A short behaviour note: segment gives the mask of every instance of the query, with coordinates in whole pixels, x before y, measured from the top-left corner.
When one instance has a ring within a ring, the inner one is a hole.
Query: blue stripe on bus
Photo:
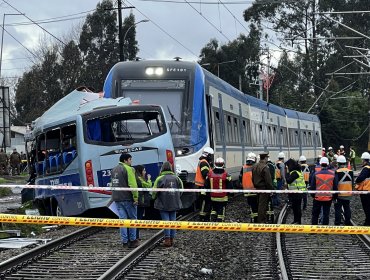
[[[207,141],[207,137],[208,133],[207,132],[205,112],[205,95],[204,88],[205,90],[204,79],[204,74],[200,66],[199,65],[195,68],[194,89],[193,106],[192,117],[191,140],[191,144],[195,149],[197,151],[203,147]]]
[[[70,175],[57,176],[43,179],[39,180],[36,181],[36,184],[43,185],[67,185],[80,186],[81,184],[80,179],[80,175],[78,174],[68,174]],[[68,192],[68,193],[75,192],[81,192],[78,190],[68,190],[58,189],[54,190],[46,189],[42,189],[36,188],[35,191],[35,197],[50,196],[55,196]]]
[[[112,69],[115,67],[112,67],[112,68],[109,72],[106,78],[103,89],[104,97],[107,98],[111,98],[112,96]]]

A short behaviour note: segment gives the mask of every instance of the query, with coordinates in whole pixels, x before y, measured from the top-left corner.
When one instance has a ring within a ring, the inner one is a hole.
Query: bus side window
[[[62,151],[60,156],[61,160],[60,163],[63,167],[64,169],[77,155],[77,147],[76,142],[77,144],[76,133],[76,125],[74,124],[70,124],[70,125],[63,127],[61,131],[62,133]]]

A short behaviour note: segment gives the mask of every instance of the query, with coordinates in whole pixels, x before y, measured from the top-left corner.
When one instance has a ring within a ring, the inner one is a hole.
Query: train
[[[194,185],[194,181],[198,160],[205,147],[212,147],[215,152],[215,157],[224,157],[226,164],[226,168],[233,180],[237,181],[241,166],[245,163],[246,155],[250,152],[259,153],[268,150],[271,160],[276,160],[279,152],[284,152],[287,158],[293,158],[298,159],[300,155],[305,155],[308,162],[312,163],[321,150],[322,143],[320,119],[315,115],[296,111],[271,104],[240,91],[202,67],[196,62],[183,61],[177,58],[173,60],[144,60],[120,62],[114,65],[106,77],[103,90],[104,97],[109,98],[128,97],[141,104],[157,104],[163,107],[170,128],[175,151],[175,158],[176,168],[186,186],[190,188]]]

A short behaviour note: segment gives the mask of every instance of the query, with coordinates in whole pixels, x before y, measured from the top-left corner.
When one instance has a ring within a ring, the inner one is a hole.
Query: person
[[[285,184],[285,167],[284,163],[285,155],[282,151],[278,155],[278,159],[276,162],[275,167],[276,165],[275,173],[275,177],[277,186],[276,189],[278,190],[282,190]],[[278,206],[280,205],[279,194],[275,194],[273,197],[273,204],[274,206]]]
[[[252,172],[253,166],[256,162],[256,155],[253,153],[249,153],[245,164],[240,171],[239,180],[244,190],[255,190],[252,179]],[[248,192],[243,195],[247,197],[247,201],[250,208],[250,220],[253,224],[257,222],[258,212],[258,207],[257,194]]]
[[[142,165],[138,165],[134,167],[136,172],[136,177],[138,188],[152,188],[151,175],[146,173],[146,168]],[[151,194],[147,191],[140,191],[138,195],[137,220],[141,220],[144,218],[146,209],[150,206],[151,196]],[[137,228],[136,233],[136,239],[140,240],[139,229],[140,228]]]
[[[274,208],[273,199],[278,197],[278,194],[276,193],[272,193],[270,196],[268,203],[267,215],[269,224],[270,223],[274,223]],[[272,181],[273,189],[275,190],[277,187],[277,182],[275,178],[276,170],[277,169],[275,164],[271,161],[270,157],[268,157],[267,161],[267,165],[269,168]],[[285,175],[284,176],[284,182],[285,180]],[[284,172],[285,173],[285,169]]]
[[[119,164],[112,169],[111,176],[111,183],[112,187],[121,188],[138,188],[137,183],[135,175],[135,170],[131,167],[132,163],[132,156],[128,153],[122,153],[119,160]],[[115,203],[117,207],[118,215],[120,219],[126,219],[137,220],[138,191],[133,190],[131,191],[112,191],[112,199]],[[136,228],[129,228],[127,231],[127,228],[121,227],[120,232],[121,239],[123,246],[127,246],[131,248],[135,248],[140,244],[136,237]]]
[[[322,151],[322,155],[320,156],[325,157],[326,155],[326,150],[323,146]]]
[[[315,172],[314,177],[312,181],[310,186],[310,190],[327,191],[337,190],[337,182],[333,171],[328,169],[329,161],[327,157],[322,157],[320,161],[321,171]],[[323,212],[322,223],[324,225],[329,225],[329,216],[333,195],[336,200],[336,196],[331,193],[315,193],[311,195],[314,197],[313,203],[312,214],[312,225],[317,225],[318,223],[320,213],[322,208]]]
[[[351,166],[354,171],[356,171],[356,161],[355,163],[356,154],[352,146],[348,147],[350,148],[349,159]]]
[[[152,198],[155,199],[154,208],[159,210],[162,220],[167,221],[176,221],[176,211],[182,209],[181,195],[182,193],[178,191],[170,192],[172,191],[166,191],[156,192],[156,189],[162,188],[169,189],[183,189],[183,185],[182,181],[173,171],[171,163],[167,161],[163,163],[160,174],[154,182]],[[162,245],[166,247],[170,247],[174,245],[174,241],[176,230],[174,229],[164,229],[165,239]]]
[[[309,165],[306,162],[307,160],[305,156],[303,155],[301,155],[299,159],[299,162],[304,179],[306,185],[306,189],[307,189],[309,182],[310,173],[311,173]],[[307,207],[307,193],[303,193],[302,195],[303,205],[302,209],[305,210]]]
[[[196,172],[195,181],[195,185],[199,188],[204,188],[204,184],[207,176],[211,168],[211,167],[213,160],[214,151],[211,147],[206,147],[203,151],[203,152],[199,160]],[[200,197],[200,204],[201,202],[200,212],[199,216],[201,221],[209,221],[210,216],[211,204],[210,193],[201,192]]]
[[[334,159],[334,154],[333,149],[334,148],[330,147],[328,149],[327,157],[329,161],[330,164]]]
[[[285,164],[287,167],[286,181],[288,185],[288,190],[301,191],[307,191],[306,185],[303,174],[301,170],[301,166],[293,159],[289,159]],[[301,224],[301,219],[302,215],[301,208],[303,193],[289,193],[289,199],[291,203],[294,217],[293,224]]]
[[[356,185],[356,190],[361,191],[370,191],[370,155],[368,152],[364,152],[361,156],[362,162],[362,169],[355,181]],[[366,226],[370,226],[370,193],[366,194],[360,194],[361,203],[362,205],[365,216],[365,221],[363,225]]]
[[[342,155],[337,158],[338,168],[335,173],[336,179],[338,183],[338,191],[352,191],[354,183],[353,171],[348,169],[346,165],[347,162],[345,157]],[[341,225],[342,216],[342,207],[344,211],[344,225],[351,226],[351,216],[350,201],[353,195],[349,193],[347,194],[343,194],[339,193],[337,198],[334,202],[335,216],[335,225]]]
[[[20,175],[20,171],[21,157],[19,153],[18,153],[16,148],[14,148],[13,151],[13,153],[11,154],[9,159],[10,165],[12,169],[12,174],[10,175],[15,175],[15,171],[17,175]]]
[[[339,155],[341,155],[345,156],[346,154],[344,148],[344,147],[345,146],[341,145],[340,144]]]
[[[333,160],[331,162],[329,166],[329,169],[333,171],[337,170],[338,166],[337,160],[338,156],[337,154],[334,154]]]
[[[273,186],[270,171],[268,165],[267,167],[268,152],[262,152],[260,155],[260,162],[253,166],[252,173],[252,180],[254,185],[257,190],[273,190]],[[268,204],[270,197],[270,193],[258,193],[258,216],[257,223],[266,223],[267,219],[267,212]]]
[[[4,151],[3,149],[0,149],[0,172],[7,173],[8,161],[8,156]]]
[[[226,172],[225,167],[225,162],[223,158],[219,157],[215,161],[213,170],[210,170],[205,183],[206,188],[209,188],[213,190],[228,189],[232,189],[232,183],[231,176]],[[226,207],[228,200],[228,192],[211,192],[211,216],[210,218],[211,222],[224,222],[226,211]]]

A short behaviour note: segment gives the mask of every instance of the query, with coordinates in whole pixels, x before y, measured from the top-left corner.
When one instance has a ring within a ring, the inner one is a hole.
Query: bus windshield
[[[94,114],[89,114],[84,117],[85,135],[85,139],[87,143],[91,143],[95,145],[115,145],[120,144],[146,141],[150,139],[158,136],[166,132],[166,128],[164,124],[164,118],[160,111],[148,108],[144,110],[136,109],[128,111],[122,111],[114,110],[114,112],[106,112],[108,111],[103,109],[101,113],[97,112]]]
[[[131,100],[139,100],[141,104],[157,104],[163,107],[172,137],[173,143],[175,147],[188,146],[190,143],[191,115],[191,111],[186,104],[188,96],[185,96],[186,88],[186,80],[122,80],[121,83],[122,96],[131,98]]]

